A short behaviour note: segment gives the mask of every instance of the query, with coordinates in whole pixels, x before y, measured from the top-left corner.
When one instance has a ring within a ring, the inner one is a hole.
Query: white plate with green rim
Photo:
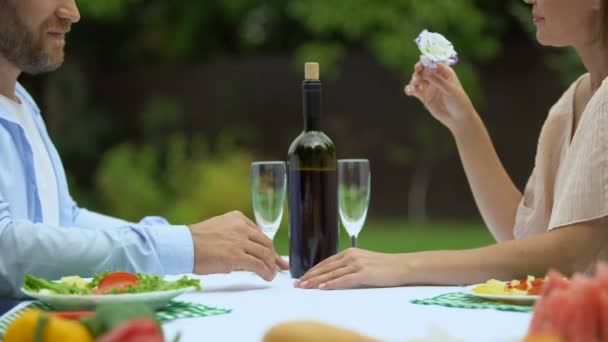
[[[523,305],[531,305],[540,298],[540,295],[521,295],[499,294],[487,294],[474,292],[473,289],[479,286],[485,284],[478,284],[465,287],[463,291],[464,293],[478,297],[490,300],[502,302]]]
[[[150,292],[119,294],[106,294],[100,295],[96,294],[84,295],[69,295],[46,293],[31,292],[21,288],[21,291],[25,294],[41,301],[57,310],[64,310],[69,311],[94,309],[98,304],[113,303],[125,304],[136,303],[142,303],[154,309],[158,309],[164,307],[174,298],[185,293],[195,290],[195,287],[189,287],[172,290]]]

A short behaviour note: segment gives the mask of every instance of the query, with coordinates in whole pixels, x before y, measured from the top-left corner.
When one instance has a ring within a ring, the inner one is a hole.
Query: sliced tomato
[[[542,287],[544,283],[544,278],[536,278],[532,283],[532,287],[528,289],[527,294],[530,295],[539,295],[541,291]]]
[[[524,291],[527,290],[528,286],[527,279],[522,279],[519,284],[516,288],[516,289]]]
[[[508,282],[507,286],[509,289],[526,290],[527,288],[527,284],[526,279],[523,279],[519,280],[513,280],[509,282]]]
[[[533,282],[532,283],[533,287],[542,286],[544,282],[544,278],[535,278]]]
[[[79,318],[93,316],[95,312],[91,311],[67,311],[65,312],[51,312],[52,315],[67,319],[74,320],[81,319]]]
[[[107,275],[99,282],[98,288],[96,292],[104,293],[111,292],[114,288],[121,292],[130,285],[134,287],[138,286],[138,281],[137,276],[131,273],[125,272],[116,272]]]
[[[164,341],[162,332],[159,328],[158,323],[149,318],[137,318],[126,321],[114,329],[101,337],[95,341],[100,342],[160,342]]]

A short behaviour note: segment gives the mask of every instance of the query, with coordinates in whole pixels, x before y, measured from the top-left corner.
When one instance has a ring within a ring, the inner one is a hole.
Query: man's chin
[[[36,66],[36,67],[29,71],[24,71],[30,74],[41,74],[51,72],[56,70],[61,67],[64,62],[64,54],[63,49],[52,49],[55,51],[48,51],[45,54],[44,60]]]
[[[65,55],[64,51],[63,46],[47,46],[42,50],[41,50],[36,62],[31,66],[30,70],[24,70],[24,72],[31,74],[39,74],[51,72],[57,70],[63,64]]]
[[[63,59],[59,60],[61,61],[47,61],[47,63],[41,64],[35,66],[23,68],[23,72],[27,74],[33,75],[37,75],[51,72],[56,70],[61,67],[63,63]]]

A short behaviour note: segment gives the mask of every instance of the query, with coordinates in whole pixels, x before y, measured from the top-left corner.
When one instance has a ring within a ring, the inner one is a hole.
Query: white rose
[[[445,64],[451,66],[458,62],[458,56],[451,42],[442,35],[438,33],[429,32],[429,31],[425,29],[421,33],[415,40],[421,52],[420,61],[426,67],[435,69],[439,63]]]

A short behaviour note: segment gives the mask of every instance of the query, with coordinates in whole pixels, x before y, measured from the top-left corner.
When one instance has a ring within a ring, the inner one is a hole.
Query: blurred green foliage
[[[194,223],[231,210],[240,210],[250,215],[252,211],[250,198],[249,167],[253,156],[234,145],[230,137],[220,135],[213,150],[201,135],[188,136],[183,132],[167,130],[174,122],[179,121],[181,110],[175,102],[166,98],[155,98],[149,104],[143,115],[145,132],[143,140],[137,144],[128,142],[117,145],[103,155],[96,177],[96,184],[104,207],[115,215],[129,220],[136,221],[147,215],[156,214],[168,218],[171,222],[186,224]]]
[[[108,51],[107,47],[89,46],[89,55],[94,57],[104,56],[125,65],[135,63],[176,62],[181,63],[198,62],[234,54],[243,55],[277,51],[294,51],[295,65],[300,66],[304,61],[317,60],[329,74],[337,75],[341,59],[352,50],[367,50],[383,65],[400,74],[408,76],[419,55],[414,39],[424,28],[444,33],[455,45],[461,56],[461,62],[458,69],[465,85],[475,98],[480,98],[474,64],[489,60],[501,50],[501,35],[505,30],[507,18],[497,15],[501,7],[489,6],[478,0],[382,0],[265,0],[183,0],[178,2],[162,0],[97,0],[78,3],[87,22],[80,24],[98,28],[107,27],[106,31],[97,29],[96,36],[115,37],[119,32],[121,39],[114,39],[114,48]]]
[[[504,38],[510,32],[527,29],[533,39],[529,7],[520,0],[495,1],[479,0],[183,0],[89,0],[77,2],[84,18],[72,32],[70,50],[82,64],[79,70],[63,73],[51,82],[45,95],[53,113],[50,127],[69,171],[76,165],[83,170],[71,175],[72,189],[78,199],[101,210],[133,220],[152,213],[164,215],[176,222],[190,222],[235,209],[250,213],[249,163],[255,157],[234,144],[235,134],[223,134],[213,141],[186,133],[179,104],[170,99],[157,98],[150,102],[140,119],[138,130],[127,135],[124,122],[112,122],[104,118],[87,80],[105,72],[166,64],[196,65],[234,57],[245,58],[256,55],[291,54],[298,70],[304,61],[316,60],[322,64],[324,76],[339,77],[341,63],[348,54],[363,51],[404,80],[408,80],[419,53],[413,39],[424,29],[444,33],[454,44],[461,60],[456,69],[466,89],[477,104],[484,100],[479,81],[479,66],[500,54]],[[450,135],[427,114],[416,119],[413,144],[391,144],[386,147],[386,156],[396,164],[419,165],[420,180],[414,179],[410,183],[428,183],[428,174],[437,160],[453,155],[455,151]],[[549,64],[556,65],[566,81],[570,80],[582,70],[577,56],[570,52],[549,54]],[[79,121],[79,129],[73,129],[74,118],[84,114],[88,119]],[[99,197],[84,190],[95,184]]]
[[[286,52],[294,54],[294,68],[311,59],[320,62],[326,77],[339,77],[341,59],[353,51],[367,51],[382,65],[407,79],[419,55],[414,39],[424,28],[444,33],[456,46],[461,58],[457,70],[472,97],[478,100],[482,98],[474,65],[494,57],[500,50],[500,34],[505,25],[497,24],[497,16],[489,16],[475,0],[381,0],[266,0],[183,0],[178,2],[162,0],[98,0],[81,2],[80,6],[84,17],[84,32],[93,32],[100,42],[111,41],[113,48],[109,50],[102,44],[84,44],[80,53],[93,63],[103,66],[107,59],[125,67],[147,63],[198,63],[231,55],[244,56],[263,53]],[[169,212],[179,218],[188,217],[184,212],[188,211],[179,196],[183,194],[178,185],[162,185],[163,181],[191,179],[192,175],[183,175],[203,164],[201,170],[191,171],[200,175],[206,172],[213,174],[212,164],[192,161],[185,157],[176,161],[166,161],[166,148],[188,155],[181,150],[192,144],[179,133],[180,122],[165,122],[164,126],[157,126],[153,110],[142,123],[148,137],[142,146],[124,143],[108,152],[101,164],[97,183],[105,203],[114,212],[131,217],[149,210],[157,212],[166,207],[164,201],[179,203]],[[425,115],[418,118],[420,129],[415,136],[417,147],[412,150],[424,152],[405,160],[416,164],[423,157],[427,165],[454,152],[452,141],[441,126]],[[140,200],[132,202],[117,193],[132,185],[131,196]],[[241,157],[222,157],[217,161],[226,167]],[[138,208],[120,208],[121,197],[127,203],[137,203]],[[408,146],[395,146],[394,151],[408,152]],[[163,132],[174,132],[162,139],[154,138]],[[150,131],[149,123],[161,128],[159,132]],[[236,206],[230,201],[227,208],[219,208],[220,212]],[[229,174],[226,170],[216,175],[222,177]],[[239,173],[231,174],[235,183]]]
[[[420,54],[414,40],[424,28],[445,34],[456,46],[462,61],[459,66],[465,84],[477,94],[478,89],[474,89],[474,76],[470,71],[474,62],[484,61],[495,56],[500,47],[498,34],[487,34],[489,29],[486,22],[489,18],[476,6],[473,0],[428,0],[424,1],[410,0],[385,0],[380,2],[375,0],[294,0],[289,2],[288,7],[296,19],[311,33],[310,42],[306,42],[295,54],[299,65],[310,58],[310,47],[333,52],[319,55],[330,57],[326,60],[320,60],[325,68],[336,69],[341,57],[349,51],[346,47],[359,47],[367,50],[383,65],[401,74],[410,73]]]

